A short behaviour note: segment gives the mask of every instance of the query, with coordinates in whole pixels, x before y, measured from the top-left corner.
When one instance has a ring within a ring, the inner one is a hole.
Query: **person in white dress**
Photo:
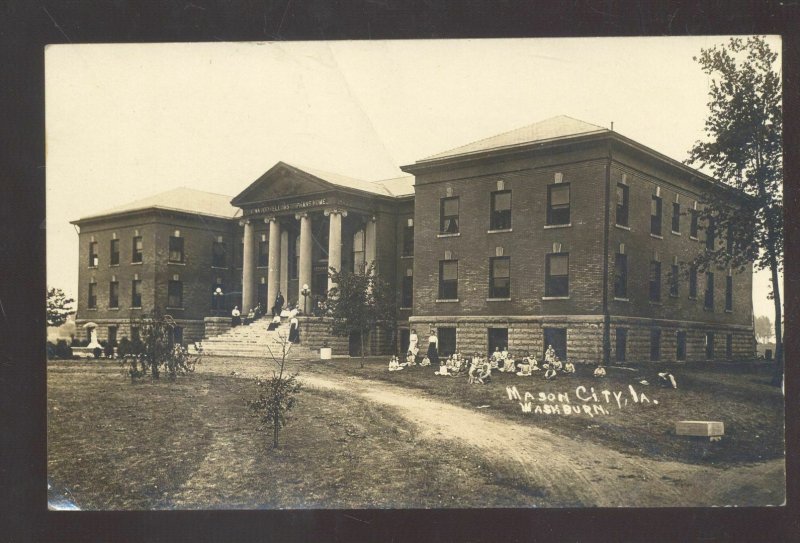
[[[602,366],[598,366],[594,371],[593,373],[594,377],[605,377],[606,375],[606,369]]]
[[[506,356],[503,360],[503,366],[500,371],[513,373],[516,372],[516,368],[515,361],[512,355],[506,352]]]
[[[413,356],[415,361],[418,353],[419,349],[418,343],[419,339],[415,329],[411,329],[409,340],[408,352],[409,358]]]
[[[519,371],[515,374],[518,376],[531,376],[532,374],[530,360],[527,358],[523,358],[523,360],[519,367]]]
[[[567,374],[575,374],[576,370],[574,364],[570,362],[566,362],[563,368],[563,372]]]

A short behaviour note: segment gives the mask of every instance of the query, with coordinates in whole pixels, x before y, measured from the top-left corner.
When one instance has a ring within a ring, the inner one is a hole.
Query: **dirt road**
[[[515,473],[518,483],[533,488],[546,488],[553,503],[580,506],[612,507],[617,506],[641,507],[755,505],[779,505],[784,499],[772,489],[780,488],[784,480],[784,460],[774,460],[758,464],[724,469],[643,458],[624,454],[591,442],[557,435],[538,427],[506,421],[478,410],[460,407],[401,387],[351,376],[323,376],[305,373],[300,378],[307,386],[345,391],[382,405],[392,407],[417,428],[420,437],[437,440],[454,440],[477,449],[489,464],[502,465]],[[255,376],[246,363],[236,363],[231,360],[224,363],[204,363],[200,370],[245,376]]]

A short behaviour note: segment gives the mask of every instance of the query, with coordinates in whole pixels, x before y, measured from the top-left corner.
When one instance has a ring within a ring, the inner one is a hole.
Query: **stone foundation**
[[[204,332],[203,337],[206,338],[217,336],[222,334],[231,329],[231,317],[205,317],[204,322]]]
[[[117,326],[117,333],[116,337],[118,343],[124,336],[132,340],[131,325],[130,319],[99,319],[87,320],[83,319],[76,322],[77,330],[75,339],[82,340],[88,339],[88,334],[87,330],[81,327],[88,322],[93,322],[97,324],[97,336],[99,341],[107,341],[109,336],[109,327],[113,326]],[[175,324],[183,329],[183,344],[192,343],[203,339],[204,335],[204,321],[194,320],[175,319]]]

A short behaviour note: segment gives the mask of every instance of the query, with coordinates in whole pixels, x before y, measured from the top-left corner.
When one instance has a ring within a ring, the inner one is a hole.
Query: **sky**
[[[370,181],[405,175],[399,167],[444,150],[562,114],[614,130],[681,162],[695,141],[703,138],[710,80],[692,59],[703,48],[727,42],[726,36],[703,37],[515,39],[381,41],[54,45],[46,48],[47,285],[60,288],[73,297],[77,294],[78,262],[78,230],[69,221],[163,191],[182,186],[234,196],[280,160]],[[774,315],[772,302],[767,300],[769,273],[754,275],[754,314]],[[773,51],[780,51],[780,37],[767,37]]]

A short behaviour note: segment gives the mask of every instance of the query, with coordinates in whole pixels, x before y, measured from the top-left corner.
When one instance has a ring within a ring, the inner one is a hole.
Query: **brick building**
[[[245,311],[259,302],[269,307],[278,292],[303,307],[302,285],[309,285],[313,295],[324,295],[328,287],[327,266],[349,270],[373,261],[381,275],[395,287],[399,304],[397,348],[404,350],[411,326],[423,336],[436,327],[442,351],[480,352],[507,345],[512,352],[540,353],[551,343],[561,356],[577,362],[665,361],[750,358],[754,353],[751,294],[752,270],[686,274],[685,264],[708,243],[726,243],[726,236],[696,221],[701,196],[710,190],[735,205],[740,196],[701,173],[610,130],[562,116],[441,153],[401,168],[412,175],[373,183],[280,162],[232,199],[182,188],[80,221],[80,276],[78,322],[96,321],[100,339],[125,332],[129,316],[139,310],[126,304],[136,281],[140,281],[142,310],[157,307],[173,315],[183,327],[184,341],[201,337],[205,318],[238,305]],[[140,263],[135,261],[137,237],[141,239]]]

